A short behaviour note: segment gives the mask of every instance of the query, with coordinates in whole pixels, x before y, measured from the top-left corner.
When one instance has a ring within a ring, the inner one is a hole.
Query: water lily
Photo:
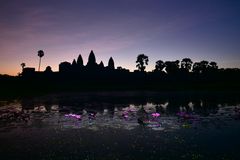
[[[126,120],[129,116],[128,113],[129,115],[128,111],[124,111],[122,114],[122,115]]]
[[[153,118],[158,118],[160,115],[160,113],[153,113],[151,114]]]
[[[69,113],[71,114],[65,114],[65,117],[70,117],[78,119],[81,119],[81,115],[75,114]]]

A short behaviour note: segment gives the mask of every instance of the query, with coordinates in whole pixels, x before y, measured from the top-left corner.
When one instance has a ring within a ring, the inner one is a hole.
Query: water
[[[225,160],[238,159],[238,153],[240,146],[240,96],[237,94],[223,94],[169,93],[137,92],[111,92],[105,93],[82,93],[60,94],[29,98],[14,99],[0,102],[0,151],[1,159],[83,159],[91,160],[98,159],[162,159],[190,159],[194,160],[203,159],[220,159]]]

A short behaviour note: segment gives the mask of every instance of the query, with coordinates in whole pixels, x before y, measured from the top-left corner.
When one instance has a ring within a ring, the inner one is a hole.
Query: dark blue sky
[[[53,70],[58,70],[58,64],[63,61],[72,61],[80,52],[83,56],[85,65],[90,50],[93,49],[99,63],[102,59],[105,65],[111,55],[114,59],[117,66],[122,66],[134,70],[137,55],[143,53],[149,56],[150,63],[146,70],[153,70],[156,60],[174,60],[188,57],[195,61],[206,60],[218,62],[220,67],[240,67],[240,0],[44,0],[38,1],[28,0],[1,0],[0,11],[0,73],[15,74],[20,71],[20,63],[24,62],[30,67],[37,67],[38,62],[37,51],[42,48],[45,52],[42,68],[44,68],[48,65],[52,66]]]

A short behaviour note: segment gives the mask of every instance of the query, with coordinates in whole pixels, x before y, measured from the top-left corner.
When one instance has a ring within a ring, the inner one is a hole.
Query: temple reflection
[[[233,103],[232,101],[221,103],[214,101],[212,102],[204,100],[178,101],[168,99],[166,100],[146,102],[142,101],[140,103],[130,100],[128,104],[124,99],[124,103],[106,102],[97,101],[99,102],[78,101],[74,104],[61,101],[63,100],[55,101],[52,105],[50,101],[34,101],[24,100],[2,105],[0,112],[1,126],[16,126],[22,123],[34,127],[39,127],[44,126],[65,129],[71,128],[74,129],[87,129],[97,131],[106,128],[124,129],[128,130],[137,129],[143,127],[147,129],[151,129],[161,131],[167,131],[179,129],[185,129],[193,127],[198,128],[205,128],[210,126],[215,127],[221,126],[225,120],[240,120],[240,103]]]

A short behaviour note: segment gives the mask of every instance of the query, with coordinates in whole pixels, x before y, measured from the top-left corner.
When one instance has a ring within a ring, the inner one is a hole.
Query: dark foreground
[[[171,159],[190,159],[194,160],[203,159],[217,159],[224,160],[239,159],[238,154],[240,146],[240,97],[238,93],[227,94],[221,93],[202,94],[180,92],[176,93],[136,92],[110,92],[106,93],[101,92],[77,93],[50,95],[38,97],[15,99],[0,102],[0,151],[1,159],[83,159],[87,159],[92,160],[97,159],[127,159],[131,160],[136,159],[154,159],[158,160]]]

